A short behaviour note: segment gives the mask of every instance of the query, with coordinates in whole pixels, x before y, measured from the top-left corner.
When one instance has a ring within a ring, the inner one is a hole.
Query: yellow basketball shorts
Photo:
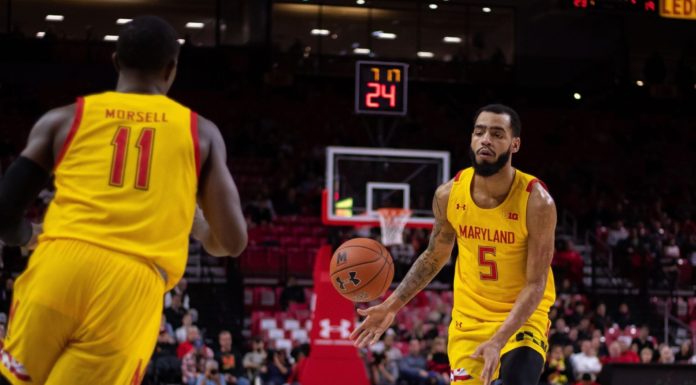
[[[470,358],[479,345],[489,340],[503,323],[501,322],[488,322],[460,315],[454,316],[449,327],[448,355],[450,361],[451,373],[450,378],[452,384],[483,385],[480,378],[484,363],[483,359],[476,359]],[[545,359],[548,348],[547,333],[549,325],[548,319],[544,320],[529,319],[517,332],[515,332],[501,351],[501,356],[517,348],[524,347],[529,347],[535,350]],[[493,380],[499,377],[500,363],[495,370]]]
[[[30,259],[27,268],[16,280],[7,334],[0,351],[0,372],[13,384],[36,384],[59,385],[71,384],[110,385],[139,385],[155,346],[161,319],[165,284],[155,266],[144,260],[83,242],[70,240],[56,240],[41,243]]]

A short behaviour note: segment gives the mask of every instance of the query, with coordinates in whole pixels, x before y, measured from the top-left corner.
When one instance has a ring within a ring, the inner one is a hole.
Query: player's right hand
[[[354,346],[361,348],[376,343],[382,335],[392,323],[395,317],[396,313],[392,311],[383,303],[366,309],[358,309],[358,314],[367,318],[352,332],[349,338],[354,341]]]

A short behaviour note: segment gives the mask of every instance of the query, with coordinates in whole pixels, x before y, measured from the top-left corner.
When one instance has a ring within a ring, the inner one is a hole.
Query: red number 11
[[[139,137],[136,143],[138,150],[138,161],[136,167],[136,172],[135,189],[147,190],[149,186],[149,181],[155,130],[154,128],[143,128]],[[124,183],[125,165],[127,157],[129,140],[131,127],[122,126],[117,129],[111,144],[114,148],[110,177],[110,185],[118,187],[123,187]]]

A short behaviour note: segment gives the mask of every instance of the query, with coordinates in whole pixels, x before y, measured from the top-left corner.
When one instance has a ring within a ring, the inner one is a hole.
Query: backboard
[[[357,226],[364,225],[379,226],[379,220],[376,210],[380,208],[391,207],[410,209],[413,213],[407,223],[407,227],[431,227],[434,221],[432,210],[432,198],[437,187],[450,179],[450,153],[443,151],[415,150],[384,148],[347,147],[331,146],[326,149],[326,183],[322,205],[323,220],[325,224],[339,226],[353,225]]]

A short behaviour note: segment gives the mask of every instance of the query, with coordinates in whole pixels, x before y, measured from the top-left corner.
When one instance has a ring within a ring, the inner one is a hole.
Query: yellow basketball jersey
[[[196,113],[163,95],[153,95],[107,92],[78,99],[74,122],[56,162],[54,171],[56,194],[47,211],[41,241],[56,239],[75,239],[150,260],[167,274],[167,288],[172,287],[183,275],[188,254],[188,242],[195,208],[199,168],[199,151]]]
[[[486,209],[478,207],[471,197],[471,184],[474,174],[473,168],[468,168],[459,172],[453,182],[448,203],[447,214],[448,220],[456,232],[459,252],[455,268],[453,317],[457,313],[473,318],[486,321],[502,321],[507,317],[526,282],[526,271],[528,236],[526,221],[527,203],[534,183],[539,180],[516,169],[513,183],[506,199],[496,208]],[[529,320],[547,324],[549,307],[555,302],[555,288],[552,274],[550,270],[543,299]]]

